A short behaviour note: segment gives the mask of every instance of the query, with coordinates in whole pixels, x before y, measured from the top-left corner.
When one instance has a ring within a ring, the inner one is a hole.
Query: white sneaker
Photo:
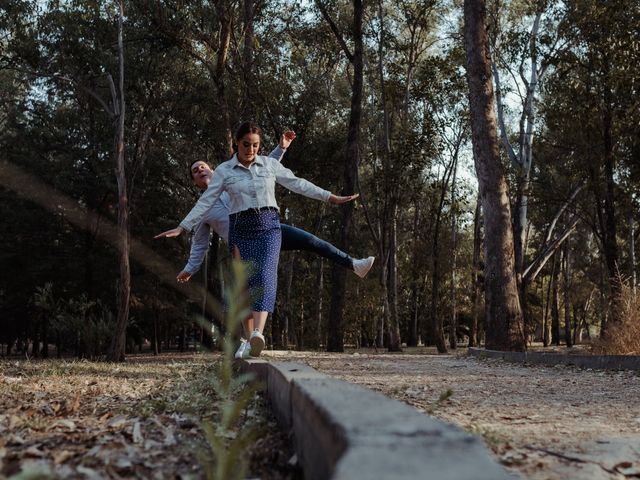
[[[263,335],[256,329],[252,333],[249,340],[250,348],[248,348],[250,355],[254,357],[258,357],[263,349],[265,345],[265,340]]]
[[[246,347],[248,346],[248,342],[242,338],[241,343],[236,352],[234,356],[236,359],[247,358],[244,355],[245,350],[250,350]]]
[[[371,256],[365,259],[358,259],[353,261],[353,270],[359,277],[364,278],[372,267],[375,257]]]
[[[241,358],[245,359],[250,358],[250,346],[249,342],[245,341],[244,346],[244,348],[241,354]]]

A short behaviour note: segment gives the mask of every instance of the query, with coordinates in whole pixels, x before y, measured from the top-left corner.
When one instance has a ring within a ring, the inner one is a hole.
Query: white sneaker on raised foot
[[[358,259],[353,261],[353,270],[359,277],[364,278],[367,274],[371,268],[375,259],[374,255],[364,259]]]
[[[248,352],[249,348],[247,348],[248,346],[248,342],[242,338],[241,343],[234,356],[236,359],[247,358],[249,354],[245,355],[245,351]]]
[[[258,357],[263,349],[265,345],[265,340],[263,335],[256,329],[252,333],[249,340],[250,347],[249,349],[251,357]]]

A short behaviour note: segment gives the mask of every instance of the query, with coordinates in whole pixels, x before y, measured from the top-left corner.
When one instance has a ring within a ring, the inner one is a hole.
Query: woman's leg
[[[265,311],[252,311],[253,322],[255,326],[255,328],[249,337],[250,353],[251,356],[255,357],[259,356],[265,346],[265,340],[263,332],[269,312]]]
[[[282,238],[282,245],[281,250],[295,250],[310,251],[339,265],[352,271],[354,259],[330,243],[315,236],[310,233],[298,228],[285,224],[281,224]]]
[[[245,338],[247,338],[247,340],[255,328],[255,323],[253,313],[252,311],[252,315],[251,315],[244,320],[243,319],[243,323]]]
[[[251,321],[252,325],[252,329],[249,331],[258,330],[262,335],[268,316],[269,312],[263,311],[255,312],[257,311],[252,311],[252,317]]]
[[[259,356],[265,345],[263,333],[269,311],[273,311],[275,303],[277,290],[277,273],[278,263],[281,246],[281,233],[278,213],[273,211],[264,211],[250,215],[245,215],[239,220],[231,223],[230,238],[238,247],[241,259],[250,264],[248,279],[248,286],[251,298],[251,320],[244,321],[249,334],[250,356]]]

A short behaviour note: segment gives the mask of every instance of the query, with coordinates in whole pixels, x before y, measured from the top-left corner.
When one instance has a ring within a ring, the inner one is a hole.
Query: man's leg
[[[352,271],[354,259],[330,243],[319,238],[301,229],[284,224],[281,224],[282,238],[282,245],[281,250],[299,250],[312,252],[337,264]]]

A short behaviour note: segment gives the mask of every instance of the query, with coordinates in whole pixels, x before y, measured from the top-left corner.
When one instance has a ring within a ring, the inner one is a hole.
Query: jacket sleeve
[[[277,162],[272,162],[275,173],[277,183],[294,192],[305,196],[311,198],[322,201],[328,201],[331,194],[331,192],[327,191],[304,179],[296,177],[291,170],[283,166]]]
[[[283,157],[286,151],[287,150],[283,149],[278,145],[270,152],[269,157],[274,159],[278,161],[278,162],[282,162]]]
[[[190,256],[186,265],[183,270],[191,274],[195,273],[199,270],[209,248],[210,240],[210,234],[211,228],[209,224],[202,222],[196,229],[192,238]]]

